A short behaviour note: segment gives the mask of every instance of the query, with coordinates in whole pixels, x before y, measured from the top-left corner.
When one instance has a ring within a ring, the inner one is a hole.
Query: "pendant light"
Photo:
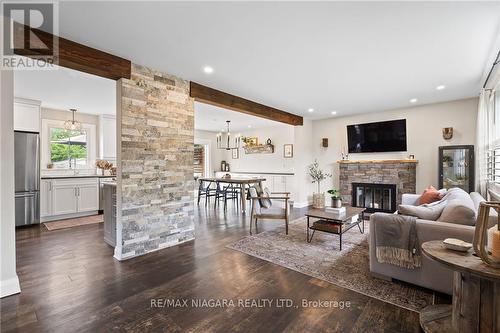
[[[241,135],[237,135],[234,140],[234,146],[231,146],[231,143],[230,122],[228,119],[226,122],[227,129],[225,138],[223,138],[223,133],[218,133],[216,138],[217,140],[217,148],[226,150],[237,149],[240,147]]]
[[[70,110],[72,113],[72,120],[68,120],[64,122],[64,129],[68,130],[69,131],[77,131],[81,130],[81,124],[80,122],[75,120],[75,112],[78,110],[74,109],[70,109]]]

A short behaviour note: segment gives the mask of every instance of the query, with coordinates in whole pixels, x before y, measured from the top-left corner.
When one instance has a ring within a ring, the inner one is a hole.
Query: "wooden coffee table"
[[[340,250],[342,250],[342,235],[353,227],[357,226],[362,234],[364,231],[364,216],[365,208],[351,207],[346,207],[345,213],[337,213],[325,211],[324,209],[309,209],[305,215],[307,218],[307,232],[306,239],[309,244],[312,241],[315,231],[320,231],[339,235]],[[313,222],[310,226],[310,218],[317,218],[318,220]],[[313,230],[311,237],[309,237],[309,230]]]

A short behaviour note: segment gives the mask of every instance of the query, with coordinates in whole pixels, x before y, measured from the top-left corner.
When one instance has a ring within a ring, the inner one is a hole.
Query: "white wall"
[[[265,172],[288,173],[294,171],[294,158],[284,158],[283,153],[283,148],[284,144],[294,144],[294,126],[283,124],[277,126],[253,129],[239,132],[244,136],[249,137],[258,137],[259,144],[265,144],[267,139],[271,139],[272,143],[275,147],[274,153],[270,154],[246,154],[243,148],[240,150],[238,159],[232,159],[231,152],[226,152],[225,156],[226,161],[230,163],[231,171],[236,172]]]
[[[337,161],[341,158],[341,147],[347,147],[347,135],[346,126],[352,124],[399,119],[407,119],[407,139],[408,151],[399,153],[372,153],[350,154],[349,158],[353,160],[370,159],[405,159],[412,153],[419,162],[417,166],[417,192],[421,192],[426,187],[430,185],[438,186],[438,147],[445,145],[475,144],[476,119],[478,98],[462,100],[418,106],[414,107],[353,116],[313,121],[313,127],[312,146],[314,155],[326,170],[335,172],[333,178],[322,185],[325,190],[332,186],[338,187],[339,178]],[[441,129],[445,127],[454,127],[454,137],[450,140],[443,140]],[[329,138],[329,148],[321,148],[321,138]]]
[[[14,140],[13,117],[13,72],[5,70],[0,70],[0,156],[1,160],[0,167],[0,258],[0,297],[4,297],[10,295],[20,292],[20,286],[16,271],[15,227],[14,193],[15,189],[14,184]]]
[[[217,132],[206,131],[200,130],[195,130],[194,136],[194,140],[195,144],[209,144],[209,150],[210,166],[209,175],[214,177],[214,172],[220,170],[221,161],[226,159],[226,151],[222,150],[216,148],[216,139]]]
[[[313,122],[310,120],[304,119],[303,126],[298,126],[294,127],[294,136],[295,140],[294,151],[294,159],[295,181],[293,194],[294,204],[295,207],[307,207],[311,202],[311,200],[314,189],[313,185],[307,171],[310,164],[314,161],[313,152]]]

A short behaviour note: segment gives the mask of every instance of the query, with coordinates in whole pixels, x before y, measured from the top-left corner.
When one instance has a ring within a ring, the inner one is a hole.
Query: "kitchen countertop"
[[[117,176],[98,175],[52,175],[54,176],[44,175],[46,176],[41,176],[41,179],[55,179],[74,178],[113,178]]]

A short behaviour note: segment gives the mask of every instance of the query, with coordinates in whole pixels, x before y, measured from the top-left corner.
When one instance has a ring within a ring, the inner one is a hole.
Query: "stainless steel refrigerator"
[[[40,146],[38,133],[15,131],[15,149],[14,153],[15,161],[15,220],[16,226],[35,224],[40,223],[40,161]]]

